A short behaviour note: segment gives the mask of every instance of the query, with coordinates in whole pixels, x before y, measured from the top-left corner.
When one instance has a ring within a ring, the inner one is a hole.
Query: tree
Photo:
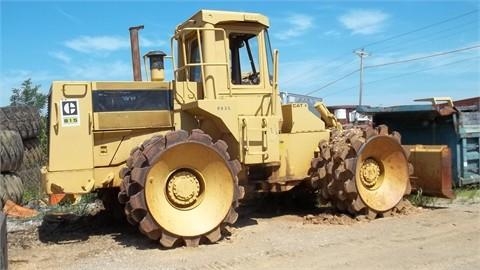
[[[40,85],[33,85],[30,77],[22,83],[20,88],[12,88],[12,94],[10,100],[12,106],[25,105],[29,105],[35,107],[41,114],[41,110],[45,107],[47,100],[48,95],[41,93]]]
[[[47,130],[48,127],[47,122],[47,117],[42,113],[42,109],[46,106],[48,95],[41,93],[40,85],[33,85],[30,77],[27,80],[23,81],[20,88],[12,88],[12,94],[10,97],[10,105],[13,106],[26,105],[31,106],[37,109],[40,115],[40,131],[38,136],[42,150],[43,159],[42,163],[45,164],[47,158],[46,154],[48,145]]]

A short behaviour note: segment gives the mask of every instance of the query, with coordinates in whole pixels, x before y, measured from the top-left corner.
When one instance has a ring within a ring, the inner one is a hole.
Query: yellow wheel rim
[[[360,198],[367,206],[376,211],[383,212],[391,209],[402,199],[409,180],[408,167],[408,161],[401,145],[394,139],[388,136],[375,136],[366,142],[359,151],[356,164],[356,184]]]
[[[188,169],[179,169],[171,174],[167,182],[167,198],[170,203],[175,207],[186,210],[189,208],[191,208],[200,203],[201,196],[201,189],[204,185],[203,178],[197,173]]]
[[[228,165],[228,161],[213,148],[204,144],[193,142],[185,142],[166,149],[149,171],[145,185],[145,193],[148,210],[157,223],[168,232],[180,236],[191,237],[206,234],[218,226],[225,218],[231,206],[234,195],[234,177]]]
[[[384,170],[382,166],[382,163],[372,158],[368,158],[362,162],[360,169],[360,180],[362,181],[362,185],[367,188],[373,190],[381,186],[383,180]]]

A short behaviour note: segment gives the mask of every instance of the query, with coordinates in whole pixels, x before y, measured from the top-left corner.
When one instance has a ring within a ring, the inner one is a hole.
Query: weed
[[[437,198],[423,195],[423,193],[421,189],[414,194],[412,194],[407,197],[408,199],[413,205],[423,207],[432,207],[436,205]]]
[[[61,202],[56,205],[50,206],[48,208],[48,212],[58,214],[71,214],[77,216],[85,216],[93,214],[98,211],[98,202],[96,193],[91,193],[89,194],[79,195],[75,196],[71,194],[66,195],[66,196]]]
[[[475,203],[480,202],[480,186],[476,185],[472,185],[474,186],[467,186],[459,188],[456,188],[454,191],[456,196],[456,200],[467,203]]]

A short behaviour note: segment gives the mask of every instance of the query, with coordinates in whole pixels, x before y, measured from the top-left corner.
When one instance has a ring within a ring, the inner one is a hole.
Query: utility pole
[[[354,51],[354,53],[358,55],[360,58],[360,78],[359,85],[359,106],[363,105],[362,104],[363,86],[363,58],[369,56],[369,55],[362,47],[362,49]]]

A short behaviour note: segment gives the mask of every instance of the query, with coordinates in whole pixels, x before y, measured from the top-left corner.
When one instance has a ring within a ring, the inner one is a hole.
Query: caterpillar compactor
[[[390,133],[384,125],[375,129],[343,129],[321,103],[315,104],[321,118],[311,112],[306,103],[281,104],[278,85],[278,52],[271,49],[268,30],[269,22],[262,14],[201,10],[175,29],[170,54],[173,64],[173,81],[164,81],[164,53],[159,51],[150,52],[146,56],[150,65],[148,81],[141,81],[138,52],[138,27],[131,28],[135,81],[125,82],[88,81],[56,81],[52,83],[49,106],[49,163],[43,170],[43,185],[48,194],[84,194],[109,190],[118,191],[118,198],[129,222],[137,226],[142,233],[166,247],[180,245],[195,246],[201,243],[211,243],[222,239],[222,227],[237,221],[236,207],[246,192],[284,192],[303,184],[319,194],[321,201],[329,202],[340,210],[355,214],[381,215],[390,212],[410,190],[409,176],[411,172],[406,152],[402,149],[399,133]]]

